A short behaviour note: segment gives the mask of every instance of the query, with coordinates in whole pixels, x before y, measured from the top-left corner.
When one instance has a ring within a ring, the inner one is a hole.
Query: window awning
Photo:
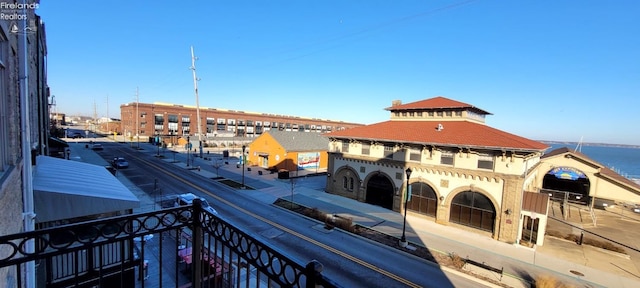
[[[36,216],[36,222],[40,223],[119,211],[122,211],[139,207],[139,201],[136,196],[106,169],[102,166],[75,161],[43,156],[38,156],[33,172],[34,205]]]
[[[49,147],[64,148],[69,146],[67,142],[60,139],[56,137],[50,136],[48,142]]]

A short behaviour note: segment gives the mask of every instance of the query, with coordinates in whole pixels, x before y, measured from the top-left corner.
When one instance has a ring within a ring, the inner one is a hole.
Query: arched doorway
[[[411,192],[411,197],[407,203],[407,209],[411,211],[430,216],[436,217],[437,205],[438,201],[437,196],[433,188],[429,185],[425,183],[419,182],[414,183],[410,184]]]
[[[566,200],[570,202],[581,204],[586,204],[590,203],[589,191],[590,187],[590,182],[584,173],[577,169],[570,167],[557,167],[550,170],[543,178],[542,188],[541,192],[550,194],[551,199],[557,201],[562,201]]]
[[[450,211],[450,222],[467,226],[486,231],[493,232],[496,214],[496,211],[490,199],[481,193],[470,191],[465,191],[458,194],[453,198]]]
[[[372,176],[367,182],[366,197],[366,202],[372,204],[376,205],[381,206],[388,209],[393,209],[393,193],[394,189],[392,184],[388,178],[380,174]]]

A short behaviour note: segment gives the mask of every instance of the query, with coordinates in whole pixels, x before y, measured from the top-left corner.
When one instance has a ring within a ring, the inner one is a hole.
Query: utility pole
[[[137,149],[139,149],[139,122],[138,124],[139,118],[139,112],[138,108],[139,96],[139,91],[137,86],[136,89],[136,116],[135,114],[136,120],[136,133]]]
[[[93,129],[92,129],[94,133],[96,132],[97,112],[96,108],[97,109],[95,100],[94,98],[93,109]]]
[[[199,145],[200,157],[201,159],[203,156],[202,145],[202,141],[201,134],[202,136],[201,127],[201,120],[200,116],[199,101],[198,90],[197,81],[200,81],[199,80],[196,75],[196,71],[195,62],[197,59],[197,57],[195,57],[194,52],[193,46],[191,46],[191,53],[192,65],[190,68],[192,71],[194,84],[194,88],[196,101],[197,123],[197,129]]]
[[[109,126],[109,119],[110,121],[109,114],[109,103],[108,96],[107,94],[106,103],[107,114],[106,116],[107,120],[106,125],[106,132],[109,133],[110,133]],[[115,136],[114,139],[115,141]]]

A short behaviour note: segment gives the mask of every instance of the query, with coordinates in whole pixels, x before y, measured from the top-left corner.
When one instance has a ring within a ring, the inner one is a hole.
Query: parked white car
[[[200,197],[197,196],[192,193],[184,193],[186,194],[181,194],[177,196],[174,205],[176,207],[180,206],[191,205],[192,204],[194,200],[199,198],[202,202],[203,209],[204,209],[211,213],[215,215],[218,215],[217,211],[212,207],[209,204],[204,198]]]

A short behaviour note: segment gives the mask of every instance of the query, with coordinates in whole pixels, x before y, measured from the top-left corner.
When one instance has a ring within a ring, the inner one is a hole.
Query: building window
[[[443,117],[443,111],[437,111],[436,113],[437,117]]]
[[[397,112],[394,112],[395,117],[399,117],[400,115],[400,113],[396,111]]]
[[[440,164],[445,165],[453,165],[454,163],[454,153],[446,151],[442,151],[444,152],[441,152],[441,157]]]
[[[364,155],[370,155],[370,144],[362,144],[362,150],[361,154]]]
[[[415,117],[415,112],[409,112],[409,116],[411,117]]]
[[[190,122],[190,117],[188,116],[183,116],[182,118],[182,122],[185,123],[185,122],[188,123]]]
[[[347,177],[345,176],[343,176],[343,187],[344,189],[348,189],[348,184]]]
[[[433,217],[437,216],[436,215],[437,207],[438,202],[436,194],[433,188],[427,184],[419,182],[410,184],[411,197],[407,200],[407,209],[415,212]]]
[[[340,150],[344,153],[347,152],[348,154],[349,150],[349,143],[347,142],[342,142],[342,150]]]
[[[453,198],[450,211],[450,221],[456,223],[482,230],[493,232],[496,214],[496,211],[490,199],[487,197],[477,192],[467,191],[460,193]]]
[[[430,112],[427,112],[428,117],[433,117],[434,116],[434,112],[432,111],[428,111]]]
[[[176,115],[168,115],[168,122],[171,123],[178,123],[178,116]]]
[[[494,158],[489,154],[479,154],[477,168],[482,169],[486,169],[493,170],[494,166]]]
[[[423,112],[419,111],[421,112],[416,112],[416,114],[418,117],[422,117],[423,116]]]
[[[164,123],[164,118],[163,114],[155,114],[154,119],[154,124],[159,125],[165,124]]]
[[[412,161],[417,161],[417,162],[421,161],[421,151],[416,149],[409,149],[409,160]]]
[[[393,146],[385,145],[384,148],[384,157],[392,159],[393,158],[394,148]]]
[[[176,133],[178,130],[178,123],[174,123],[170,122],[168,124],[168,130],[171,135],[176,134]]]
[[[447,117],[452,117],[452,111],[446,111],[445,114]]]
[[[460,117],[462,116],[462,111],[455,111],[455,116]]]
[[[349,191],[353,191],[354,189],[354,179],[355,178],[351,177],[349,179]]]
[[[402,112],[402,117],[407,117],[407,112]]]

